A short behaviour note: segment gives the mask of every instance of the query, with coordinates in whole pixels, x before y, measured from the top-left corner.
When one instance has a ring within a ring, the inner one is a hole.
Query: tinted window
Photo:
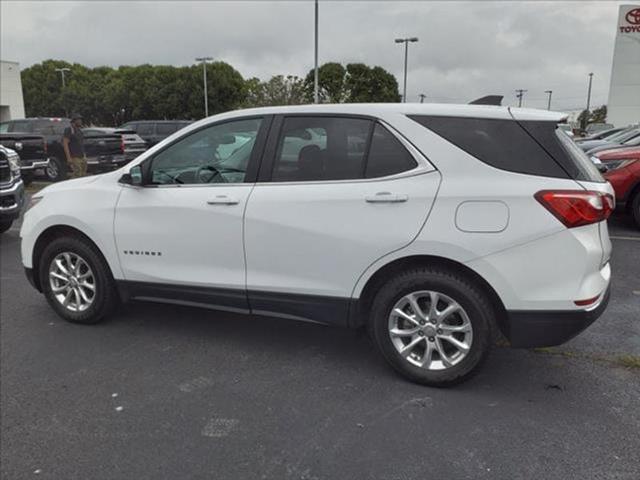
[[[0,124],[0,133],[7,133],[9,128],[9,123],[4,123]]]
[[[13,121],[15,122],[11,122],[9,130],[12,132],[18,132],[31,133],[32,131],[32,126],[30,122],[26,121]]]
[[[562,178],[569,178],[568,173],[559,165],[545,148],[516,121],[495,119],[453,117],[411,116],[409,117],[481,161],[496,168],[513,172],[534,175]],[[560,150],[555,132],[556,125],[548,122],[537,122],[548,124],[550,133],[556,146],[556,151]]]
[[[415,160],[398,139],[385,128],[378,124],[375,127],[368,156],[365,176],[368,178],[382,177],[399,173],[410,170],[418,166]]]
[[[199,130],[174,143],[154,157],[150,170],[151,182],[155,184],[192,184],[215,183],[240,183],[244,181],[246,173],[262,119],[249,119],[224,123]]]
[[[156,133],[159,135],[163,135],[167,136],[173,133],[178,129],[176,124],[170,123],[160,123],[156,124]]]
[[[589,181],[604,182],[604,180],[592,163],[572,139],[552,122],[536,121],[523,121],[519,123],[530,135],[567,174],[569,178],[584,181]]]
[[[137,125],[136,132],[140,135],[152,135],[154,134],[154,130],[153,125],[152,123],[141,123]]]
[[[272,176],[272,181],[310,181],[356,179],[363,176],[366,145],[372,124],[370,120],[330,117],[286,117],[280,135]]]

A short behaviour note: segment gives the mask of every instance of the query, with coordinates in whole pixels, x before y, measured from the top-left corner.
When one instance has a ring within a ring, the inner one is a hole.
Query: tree
[[[258,79],[254,77],[246,81],[245,84],[247,95],[243,104],[246,107],[274,106],[281,105],[294,105],[306,103],[307,99],[306,91],[304,81],[299,77],[290,75],[288,76],[278,75],[273,77],[267,82],[262,82]]]
[[[379,66],[371,67],[361,63],[348,64],[345,68],[340,63],[330,62],[319,67],[319,98],[321,103],[387,102],[396,102],[401,101],[397,82],[394,76]],[[313,96],[314,73],[312,69],[305,78],[306,90],[310,101]]]
[[[583,110],[578,117],[577,121],[581,128],[586,129],[587,124],[596,123],[606,123],[607,109],[607,105],[603,105],[593,110],[594,111]]]
[[[48,60],[25,69],[21,72],[26,112],[28,116],[64,116],[74,111],[81,112],[87,124],[118,125],[132,119],[201,118],[204,113],[202,66],[188,66],[184,67],[144,65],[132,66],[88,68],[82,65],[55,60]],[[244,79],[233,67],[223,62],[214,62],[207,65],[207,86],[210,113],[214,114],[238,108],[246,96]],[[55,68],[70,68],[66,75],[66,87],[63,91],[60,75]]]

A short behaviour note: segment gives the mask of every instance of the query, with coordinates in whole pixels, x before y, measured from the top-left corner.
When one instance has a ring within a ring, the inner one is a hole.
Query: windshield
[[[638,132],[638,128],[629,128],[631,129],[626,129],[618,133],[608,137],[608,141],[616,143],[621,143],[629,139],[634,137]]]

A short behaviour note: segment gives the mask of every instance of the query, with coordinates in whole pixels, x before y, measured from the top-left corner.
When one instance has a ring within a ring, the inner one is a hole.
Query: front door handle
[[[207,204],[212,205],[235,205],[239,204],[239,200],[229,197],[225,195],[218,195],[215,197],[207,201]]]
[[[408,195],[404,194],[393,194],[390,192],[379,192],[374,195],[370,195],[365,197],[366,202],[371,203],[397,203],[406,202],[408,199]]]

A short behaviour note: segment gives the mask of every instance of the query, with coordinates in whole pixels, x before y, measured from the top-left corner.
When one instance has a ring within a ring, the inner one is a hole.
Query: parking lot
[[[129,305],[108,322],[95,326],[71,325],[60,320],[25,279],[19,256],[18,225],[1,237],[1,470],[2,478],[101,479],[119,478],[188,479],[340,479],[479,478],[638,479],[640,462],[640,234],[624,216],[616,215],[611,220],[614,277],[611,304],[603,316],[583,334],[562,347],[532,351],[496,347],[478,377],[447,391],[407,383],[389,369],[363,333],[269,318],[253,318],[184,307],[137,303]]]

